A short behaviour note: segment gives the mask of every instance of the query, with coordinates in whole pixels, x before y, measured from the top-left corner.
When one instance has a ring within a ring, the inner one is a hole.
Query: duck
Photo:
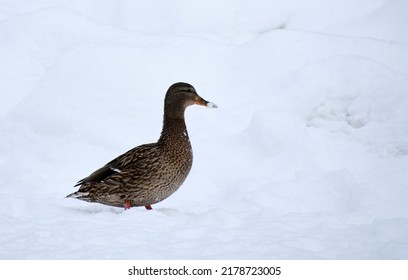
[[[193,86],[184,82],[179,82],[169,86],[164,99],[164,111],[162,131],[157,142],[137,146],[112,160],[86,177],[77,182],[73,187],[80,187],[77,191],[65,196],[69,198],[73,198],[88,202],[102,204],[115,207],[122,207],[126,210],[135,207],[143,206],[148,210],[152,210],[152,205],[160,202],[167,198],[179,189],[187,177],[191,169],[193,161],[193,153],[185,121],[185,109],[192,105],[199,105],[211,108],[218,108],[215,104],[200,97]]]

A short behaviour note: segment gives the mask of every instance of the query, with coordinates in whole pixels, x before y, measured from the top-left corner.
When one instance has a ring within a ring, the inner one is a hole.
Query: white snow
[[[0,259],[408,259],[408,32],[407,2],[403,0],[355,0],[227,1],[147,0],[95,1],[40,0],[36,1],[0,1],[0,171]],[[153,206],[152,212],[140,207],[127,210],[65,198],[75,183],[120,154],[137,145],[156,141],[160,134],[164,94],[170,85],[180,81],[191,83],[202,97],[220,104],[219,110],[206,111],[199,106],[188,107],[186,115],[190,138],[194,151],[194,165],[187,180],[173,196]]]

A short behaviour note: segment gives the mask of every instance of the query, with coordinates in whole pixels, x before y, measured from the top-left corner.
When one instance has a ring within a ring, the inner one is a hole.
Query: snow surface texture
[[[129,0],[55,1],[40,0],[36,1],[0,1],[0,171],[0,258],[5,259],[408,259],[408,72],[408,2],[404,0],[226,1],[137,1]],[[185,81],[194,85],[201,96],[220,105],[217,111],[197,106],[188,108],[186,118],[195,158],[190,176],[174,195],[147,211],[143,208],[121,209],[64,198],[76,182],[118,155],[137,145],[156,141],[161,130],[163,99],[168,86],[177,81]]]

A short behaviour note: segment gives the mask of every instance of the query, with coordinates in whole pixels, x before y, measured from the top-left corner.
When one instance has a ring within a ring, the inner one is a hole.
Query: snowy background
[[[0,0],[0,259],[408,259],[408,31],[408,0],[344,0],[236,1],[60,0],[14,1]],[[64,198],[76,182],[118,155],[137,145],[156,141],[161,131],[164,93],[171,84],[180,81],[192,83],[202,97],[216,103],[220,108],[212,110],[197,106],[188,108],[186,118],[195,158],[191,174],[178,192],[149,211],[143,208],[121,209]]]

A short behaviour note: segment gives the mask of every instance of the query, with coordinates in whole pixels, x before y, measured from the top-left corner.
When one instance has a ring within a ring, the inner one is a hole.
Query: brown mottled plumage
[[[140,145],[119,156],[77,183],[75,186],[80,186],[79,190],[67,196],[90,202],[95,202],[127,209],[134,206],[144,206],[148,209],[152,209],[151,205],[159,202],[167,198],[179,188],[188,175],[192,165],[193,155],[184,118],[185,107],[196,104],[214,108],[216,104],[206,101],[198,96],[193,86],[186,83],[176,83],[169,88],[165,97],[163,127],[159,140],[155,143]]]

